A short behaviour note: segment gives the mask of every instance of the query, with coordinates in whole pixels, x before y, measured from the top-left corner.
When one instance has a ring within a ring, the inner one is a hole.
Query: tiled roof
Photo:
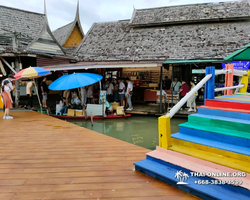
[[[134,13],[130,23],[133,26],[142,26],[170,24],[185,23],[190,23],[199,21],[203,19],[203,22],[207,21],[230,20],[238,18],[244,19],[245,18],[250,19],[250,7],[248,1],[237,1],[235,2],[222,2],[218,3],[198,4],[188,5],[174,6],[154,8],[146,9],[142,9],[134,10]]]
[[[18,40],[18,48],[23,49],[25,49],[29,43],[33,41],[34,39],[38,37],[43,28],[43,26],[45,22],[45,18],[46,18],[44,14],[36,13],[22,10],[1,6],[0,7],[0,45],[2,44],[7,47],[12,48],[12,37],[15,33]]]
[[[26,51],[31,51],[43,53],[48,54],[64,54],[64,51],[60,45],[56,40],[50,30],[48,23],[47,18],[45,14],[36,13],[18,9],[0,6],[0,45],[6,50],[0,49],[1,53],[5,51],[10,52],[22,53]],[[13,42],[14,38],[16,41],[17,47],[13,47]],[[46,14],[46,8],[45,11]]]
[[[133,60],[135,61],[160,60],[164,61],[168,59],[174,60],[193,59],[209,59],[222,58],[238,49],[242,46],[248,44],[250,40],[250,21],[225,22],[221,23],[205,23],[201,22],[196,24],[168,25],[157,27],[132,28],[129,23],[129,19],[123,21],[119,21],[103,23],[95,23],[84,38],[77,51],[77,54],[82,61],[120,61]]]
[[[73,22],[70,23],[64,26],[59,28],[54,31],[53,32],[54,37],[55,37],[60,44],[60,45],[64,45],[65,41],[67,40],[71,33],[74,27],[75,23]]]

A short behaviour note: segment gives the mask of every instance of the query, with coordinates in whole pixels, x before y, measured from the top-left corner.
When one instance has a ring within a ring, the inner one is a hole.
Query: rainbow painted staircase
[[[233,94],[205,100],[205,105],[198,108],[198,113],[190,115],[187,123],[179,124],[179,132],[171,135],[171,147],[164,149],[159,147],[154,151],[147,154],[144,160],[135,163],[135,169],[165,182],[204,199],[243,200],[250,199],[250,119],[250,96],[246,94]],[[228,173],[226,178],[225,176],[219,177],[215,176],[209,177],[210,173]],[[206,173],[207,176],[195,176],[190,172]],[[185,184],[176,184],[181,181],[185,180]],[[227,177],[230,172],[233,177]]]

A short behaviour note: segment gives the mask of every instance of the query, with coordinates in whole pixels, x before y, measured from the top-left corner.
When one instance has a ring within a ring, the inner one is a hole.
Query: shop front
[[[134,101],[143,102],[157,102],[157,90],[158,92],[160,88],[161,66],[154,68],[124,68],[123,71],[123,77],[129,77],[132,82],[134,85],[134,93],[133,98]],[[171,77],[171,71],[172,69],[169,70],[163,69],[163,77],[164,79],[167,75],[170,79]],[[137,83],[140,82],[140,84],[134,84]]]

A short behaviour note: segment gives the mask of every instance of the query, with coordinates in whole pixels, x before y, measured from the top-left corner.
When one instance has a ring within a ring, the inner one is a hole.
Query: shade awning
[[[45,66],[42,68],[44,68],[50,71],[54,71],[71,70],[77,70],[86,69],[84,70],[93,69],[97,69],[104,68],[102,69],[111,68],[138,68],[159,67],[162,65],[159,63],[146,63],[128,64],[90,64],[78,63],[76,64],[70,64]]]
[[[225,61],[221,60],[211,60],[213,59],[209,60],[210,59],[206,60],[168,60],[163,63],[164,64],[181,64],[196,63],[220,63]]]
[[[237,61],[246,61],[250,60],[250,43],[246,45],[240,49],[236,51],[224,58],[225,61],[230,61],[228,62]]]

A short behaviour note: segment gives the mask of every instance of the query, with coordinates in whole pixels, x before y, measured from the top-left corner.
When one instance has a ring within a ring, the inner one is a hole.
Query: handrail
[[[244,87],[246,85],[240,84],[242,85],[233,86],[229,87],[217,88],[214,90],[215,92],[228,90],[240,88]]]
[[[224,70],[217,70],[215,71],[215,75],[225,74],[232,73],[232,70],[231,69],[227,70],[223,69]],[[236,76],[240,76],[247,75],[247,71],[235,70],[233,70],[233,74]]]
[[[198,90],[203,87],[203,86],[212,76],[212,74],[208,74],[189,92],[170,110],[166,115],[170,117],[171,118],[175,115],[184,104],[196,93],[197,93]]]

